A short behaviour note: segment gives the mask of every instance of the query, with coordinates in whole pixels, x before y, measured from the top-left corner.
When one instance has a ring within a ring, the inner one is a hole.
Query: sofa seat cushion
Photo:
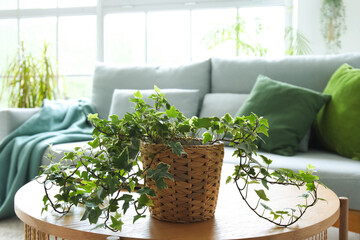
[[[210,61],[206,59],[206,61],[176,66],[154,66],[150,65],[136,66],[120,66],[100,64],[96,65],[93,79],[92,102],[101,119],[107,118],[109,113],[113,93],[114,89],[153,89],[155,85],[161,89],[170,88],[192,89],[196,89],[200,91],[199,105],[202,101],[204,95],[210,91]]]
[[[339,196],[344,196],[349,198],[350,209],[360,210],[360,195],[359,191],[360,187],[360,161],[346,158],[336,154],[320,150],[310,149],[308,152],[298,153],[294,156],[283,156],[259,151],[258,153],[264,155],[272,160],[271,169],[286,168],[296,171],[306,169],[306,166],[310,164],[314,166],[320,179],[320,181],[332,190]],[[225,151],[224,164],[238,164],[238,159],[232,156],[234,148],[230,147],[225,147]],[[260,158],[256,157],[261,162]]]

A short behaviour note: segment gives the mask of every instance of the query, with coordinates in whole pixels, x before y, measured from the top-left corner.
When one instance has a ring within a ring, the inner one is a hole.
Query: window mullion
[[[192,37],[193,39],[192,32],[192,11],[190,8],[189,13],[189,32],[190,30],[189,37],[189,58],[190,62],[191,62],[193,58],[192,53]]]
[[[144,51],[145,51],[144,56],[145,63],[148,63],[148,13],[146,10],[145,15],[145,40],[144,38],[145,42],[144,41],[145,46]]]
[[[97,47],[97,53],[96,55],[97,61],[103,62],[104,60],[104,18],[103,9],[102,0],[98,0],[97,3],[97,12],[96,10],[97,25],[96,29],[97,29],[96,33]]]

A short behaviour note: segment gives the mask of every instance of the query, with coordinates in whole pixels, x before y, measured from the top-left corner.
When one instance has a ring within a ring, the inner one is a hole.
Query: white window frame
[[[104,62],[104,18],[107,14],[133,12],[143,12],[167,10],[188,10],[203,9],[226,8],[236,8],[260,6],[285,6],[286,9],[293,7],[297,0],[197,0],[193,1],[185,0],[97,0],[97,5],[92,7],[53,8],[43,9],[27,9],[5,10],[0,10],[0,19],[17,19],[18,29],[18,41],[20,44],[20,19],[24,18],[45,17],[57,17],[56,34],[56,59],[58,59],[58,19],[62,16],[72,16],[95,15],[97,20],[96,33],[96,61]],[[286,11],[285,22],[285,26],[293,26],[293,11]],[[75,75],[65,75],[73,78]],[[90,76],[81,74],[76,76]],[[145,62],[147,62],[146,53],[145,54]],[[17,6],[19,6],[19,0],[17,0]],[[147,53],[147,48],[145,45],[145,50]]]

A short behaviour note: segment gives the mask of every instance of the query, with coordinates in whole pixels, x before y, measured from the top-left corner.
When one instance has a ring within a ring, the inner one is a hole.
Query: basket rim
[[[183,145],[182,143],[183,148],[200,148],[223,147],[225,146],[224,142],[220,141],[218,141],[212,144],[201,144],[187,145]],[[139,143],[144,146],[149,146],[166,147],[171,147],[165,144],[152,143],[143,141],[142,141]]]

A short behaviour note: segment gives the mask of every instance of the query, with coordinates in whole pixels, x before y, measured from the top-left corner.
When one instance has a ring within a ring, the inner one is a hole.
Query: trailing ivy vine
[[[297,173],[289,169],[270,170],[271,160],[262,154],[257,157],[257,141],[261,141],[261,134],[268,135],[268,125],[267,120],[254,114],[247,116],[241,116],[233,117],[227,114],[220,118],[216,117],[204,118],[193,117],[187,118],[171,104],[167,100],[156,86],[155,93],[148,97],[154,101],[153,107],[146,103],[138,90],[130,100],[135,104],[135,112],[125,114],[124,118],[120,119],[115,115],[110,116],[110,120],[98,118],[97,114],[89,115],[89,121],[94,125],[93,138],[86,148],[76,148],[74,152],[66,153],[60,163],[53,162],[49,165],[44,167],[40,177],[46,193],[43,199],[44,206],[43,211],[48,211],[50,206],[55,212],[62,214],[68,213],[72,206],[84,205],[85,211],[81,220],[87,220],[92,224],[115,231],[121,231],[123,223],[122,217],[130,207],[134,207],[136,214],[133,219],[133,223],[144,217],[146,208],[154,205],[150,197],[155,196],[155,191],[146,185],[146,181],[154,181],[159,190],[167,187],[165,179],[173,180],[172,176],[168,171],[169,165],[161,163],[151,170],[152,162],[145,170],[142,164],[140,150],[140,142],[159,144],[164,144],[177,155],[186,154],[182,145],[192,144],[202,138],[202,144],[213,144],[220,141],[227,142],[234,148],[234,155],[240,161],[235,166],[233,174],[227,178],[227,183],[234,181],[243,199],[255,214],[277,225],[286,227],[296,222],[305,212],[319,200],[317,193],[319,181],[311,166],[304,170]],[[267,204],[270,200],[265,192],[269,190],[269,185],[296,186],[306,186],[306,191],[301,197],[306,201],[288,209],[278,209],[274,210]],[[257,185],[254,191],[257,196],[255,204],[249,201],[248,194],[250,185]],[[59,187],[55,195],[51,195],[49,190],[55,186]],[[155,160],[157,152],[150,157]]]

